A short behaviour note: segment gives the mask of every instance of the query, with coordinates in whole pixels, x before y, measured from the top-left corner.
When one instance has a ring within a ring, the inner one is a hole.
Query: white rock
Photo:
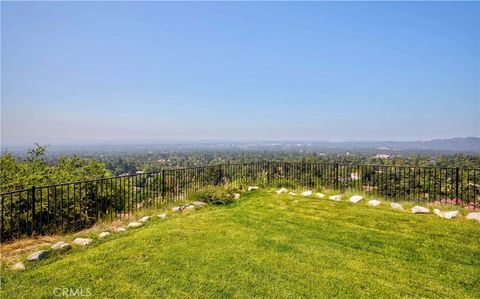
[[[84,246],[90,245],[93,241],[92,239],[88,238],[76,238],[73,242],[74,244]]]
[[[363,199],[365,197],[358,195],[353,195],[355,196],[351,196],[349,199],[349,201],[353,203],[357,203]]]
[[[109,236],[110,234],[110,232],[106,231],[105,232],[101,232],[99,235],[99,238],[103,238]]]
[[[25,270],[25,266],[22,262],[18,262],[16,263],[13,265],[12,265],[11,269],[14,270]]]
[[[308,190],[310,191],[305,191],[300,194],[303,196],[311,196],[313,194],[312,191]]]
[[[186,210],[190,210],[195,209],[195,206],[193,205],[187,205],[184,209]]]
[[[316,193],[316,196],[320,198],[324,198],[325,196],[325,194],[321,193]]]
[[[470,220],[476,220],[480,222],[480,212],[475,212],[477,213],[469,213],[466,218]]]
[[[419,206],[416,206],[411,209],[412,213],[417,214],[426,214],[430,212],[431,211],[427,208]]]
[[[435,209],[433,210],[436,215],[442,218],[449,219],[455,218],[459,216],[459,211],[450,211],[448,212],[442,211],[438,209]]]
[[[147,222],[150,218],[150,216],[145,216],[141,218],[137,221],[144,223]]]
[[[182,207],[178,206],[173,208],[172,207],[172,211],[175,213],[181,212],[182,211]]]
[[[248,191],[257,190],[260,188],[257,186],[249,186],[248,189]]]
[[[63,241],[61,241],[51,246],[51,249],[56,250],[70,250],[72,248],[71,245]]]
[[[382,203],[378,200],[369,200],[368,203],[369,206],[378,206]]]
[[[157,216],[162,219],[166,219],[167,218],[167,214],[164,213]]]
[[[124,232],[127,230],[123,227],[119,227],[115,229],[115,232]]]
[[[280,194],[288,192],[288,190],[287,189],[282,187],[283,188],[281,188],[275,192],[278,194]]]
[[[332,195],[334,196],[330,196],[329,199],[332,200],[336,201],[340,201],[342,197],[342,195]]]
[[[403,210],[403,206],[400,204],[396,203],[392,203],[390,204],[391,208],[396,209],[398,209]]]
[[[449,212],[445,212],[445,214],[444,214],[446,219],[452,219],[458,217],[460,215],[459,211],[447,211]]]
[[[33,261],[37,261],[46,258],[50,253],[50,251],[48,250],[43,250],[36,252],[31,255],[27,258],[27,260],[32,262]]]
[[[143,224],[139,222],[132,222],[128,224],[127,227],[132,228],[137,228],[142,226]]]
[[[234,199],[239,199],[241,195],[239,194],[241,193],[235,193],[234,195]]]
[[[193,205],[198,206],[203,206],[207,205],[207,203],[200,201],[196,201],[192,203]]]
[[[294,192],[290,192],[287,194],[294,196],[296,196],[298,194]]]

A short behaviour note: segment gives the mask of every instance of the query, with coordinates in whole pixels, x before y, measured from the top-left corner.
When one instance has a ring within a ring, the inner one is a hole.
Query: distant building
[[[390,158],[390,155],[386,154],[378,154],[374,157],[377,158],[382,159],[386,159]]]

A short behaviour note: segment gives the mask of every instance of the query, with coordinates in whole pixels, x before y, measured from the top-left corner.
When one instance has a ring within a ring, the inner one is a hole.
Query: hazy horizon
[[[15,142],[6,143],[2,142],[1,148],[15,147],[28,148],[36,144],[47,146],[61,147],[64,146],[132,146],[146,146],[184,144],[221,144],[230,143],[234,144],[257,143],[278,143],[282,144],[291,142],[294,143],[310,143],[314,144],[323,143],[337,144],[344,143],[372,143],[419,142],[426,142],[436,140],[449,140],[457,138],[467,139],[468,138],[480,138],[475,136],[455,136],[457,137],[445,138],[438,138],[419,140],[421,139],[413,140],[336,140],[304,139],[285,139],[281,140],[277,139],[192,139],[151,140],[125,140],[95,141],[91,140],[87,141],[83,140],[71,141],[53,141]]]
[[[395,141],[431,140],[480,135],[480,2],[375,2],[347,3],[343,2],[259,3],[73,2],[2,2],[1,144],[27,144],[135,143],[196,140],[240,140]]]

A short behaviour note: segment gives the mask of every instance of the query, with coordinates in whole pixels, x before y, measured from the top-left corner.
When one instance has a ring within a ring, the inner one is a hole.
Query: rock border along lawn
[[[50,250],[40,250],[30,255],[27,259],[30,262],[41,260],[49,256],[50,254]]]
[[[356,204],[357,203],[364,199],[364,197],[360,195],[354,195],[350,197],[349,200],[351,202]]]
[[[420,206],[416,206],[411,209],[411,210],[413,214],[426,214],[430,213],[430,209]]]
[[[107,231],[103,231],[105,232],[101,232],[98,236],[100,238],[104,238],[110,235],[111,235],[111,233]]]
[[[456,211],[442,211],[438,209],[434,209],[434,214],[435,214],[441,218],[450,219],[458,217],[460,215],[459,211],[455,210]]]
[[[301,196],[306,196],[304,197],[310,196],[314,193],[313,192],[309,190],[307,191],[305,191],[301,193]]]
[[[432,213],[439,217],[448,220],[461,217],[459,210],[447,211],[442,211],[438,209],[434,209]],[[410,210],[414,214],[430,214],[430,209],[425,207],[419,206],[415,206]],[[480,212],[474,212],[466,214],[465,218],[469,220],[475,220],[480,222]],[[358,203],[364,199],[364,196],[360,195],[352,195],[349,199],[349,201],[355,204]],[[377,199],[367,200],[367,205],[371,207],[377,207],[383,203]],[[290,192],[285,188],[283,187],[274,192],[279,195],[289,192],[288,195],[296,196],[298,194],[292,191]],[[335,201],[339,201],[343,198],[343,194],[336,194],[328,197],[329,200]],[[400,203],[390,203],[390,208],[398,210],[404,210],[403,206]],[[314,193],[309,190],[300,193],[301,196],[306,197],[310,196]],[[322,193],[316,193],[316,196],[323,199],[326,195]]]
[[[194,210],[195,207],[208,205],[207,203],[197,201],[190,204],[185,204],[172,208],[172,213],[180,213],[186,210]],[[27,261],[34,262],[50,257],[51,250],[40,250],[28,256]],[[441,211],[438,209],[434,209],[434,214],[441,218],[448,219],[461,218],[459,211]],[[130,222],[127,226],[127,228],[140,228],[151,219],[151,216],[143,216],[137,221]],[[71,245],[63,241],[59,241],[51,246],[51,249],[55,251],[67,251],[72,249]],[[92,244],[94,240],[91,238],[75,238],[72,243],[81,246],[87,246]],[[411,209],[412,214],[429,214],[431,209],[422,206],[416,206]],[[480,212],[468,213],[465,218],[469,220],[475,220],[480,222]],[[21,262],[17,262],[9,268],[12,270],[25,270],[25,265]],[[357,204],[365,198],[360,195],[354,195],[349,198],[350,202]],[[279,195],[280,195],[288,192],[289,195],[294,196],[299,195],[295,192],[289,192],[287,189],[282,187],[282,188],[274,192]],[[372,207],[376,207],[381,205],[381,201],[375,199],[373,200],[368,200],[366,205]],[[328,200],[341,201],[344,195],[342,194],[328,196]],[[397,203],[390,203],[390,209],[404,210],[402,205]],[[103,239],[112,233],[108,231],[103,231],[98,235],[98,239]],[[314,194],[310,189],[299,194],[303,197],[308,197]],[[112,230],[113,233],[118,233],[126,231],[125,227],[121,226]],[[163,220],[167,218],[167,213],[156,215]],[[316,193],[317,198],[324,198],[326,195],[322,193]],[[248,188],[248,191],[258,190],[260,188],[255,186]]]
[[[72,246],[64,241],[60,241],[50,246],[51,250],[41,250],[35,252],[29,255],[27,259],[29,262],[33,262],[41,260],[49,257],[52,250],[57,251],[68,251],[72,249]],[[197,207],[209,205],[207,203],[200,201],[196,201],[192,203],[174,207],[172,211],[175,213],[179,213],[185,210],[192,210]],[[133,221],[126,225],[127,228],[139,228],[143,226],[147,222],[151,219],[151,216],[143,216],[137,221]],[[124,226],[120,226],[109,231],[103,231],[98,234],[98,239],[104,239],[108,236],[112,235],[112,233],[117,233],[126,232],[127,230]],[[76,237],[72,242],[73,244],[84,247],[87,247],[93,243],[94,239],[88,238]],[[14,271],[25,270],[26,268],[23,262],[16,262],[15,264],[11,265],[10,269]],[[168,214],[166,213],[163,213],[156,216],[162,220],[167,218]],[[258,187],[256,187],[251,190],[258,190]]]
[[[64,251],[72,249],[72,246],[69,244],[63,241],[60,241],[55,244],[51,246],[51,249],[56,250],[64,250]]]
[[[329,197],[330,200],[337,201],[341,201],[342,196],[341,194],[339,195],[333,195]]]
[[[94,239],[88,238],[78,238],[74,239],[72,243],[78,245],[83,246],[87,246],[92,244],[93,240]]]
[[[404,209],[402,205],[398,203],[391,203],[390,206],[393,210],[394,209],[403,210]]]
[[[381,201],[374,199],[372,200],[370,200],[366,203],[370,206],[374,206],[373,207],[379,206],[381,205]]]

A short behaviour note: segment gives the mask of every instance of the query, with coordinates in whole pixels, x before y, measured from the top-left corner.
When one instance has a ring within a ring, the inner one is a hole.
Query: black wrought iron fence
[[[113,219],[117,217],[123,217],[141,208],[158,206],[170,202],[182,201],[192,192],[209,185],[229,185],[241,188],[252,185],[298,188],[299,187],[340,190],[352,190],[396,201],[436,202],[462,205],[471,210],[478,209],[480,202],[480,169],[470,169],[369,165],[296,163],[280,162],[261,162],[253,163],[228,164],[180,169],[166,169],[159,172],[146,173],[47,186],[35,187],[0,194],[1,200],[1,242],[24,236],[72,231],[90,226],[99,220]]]

